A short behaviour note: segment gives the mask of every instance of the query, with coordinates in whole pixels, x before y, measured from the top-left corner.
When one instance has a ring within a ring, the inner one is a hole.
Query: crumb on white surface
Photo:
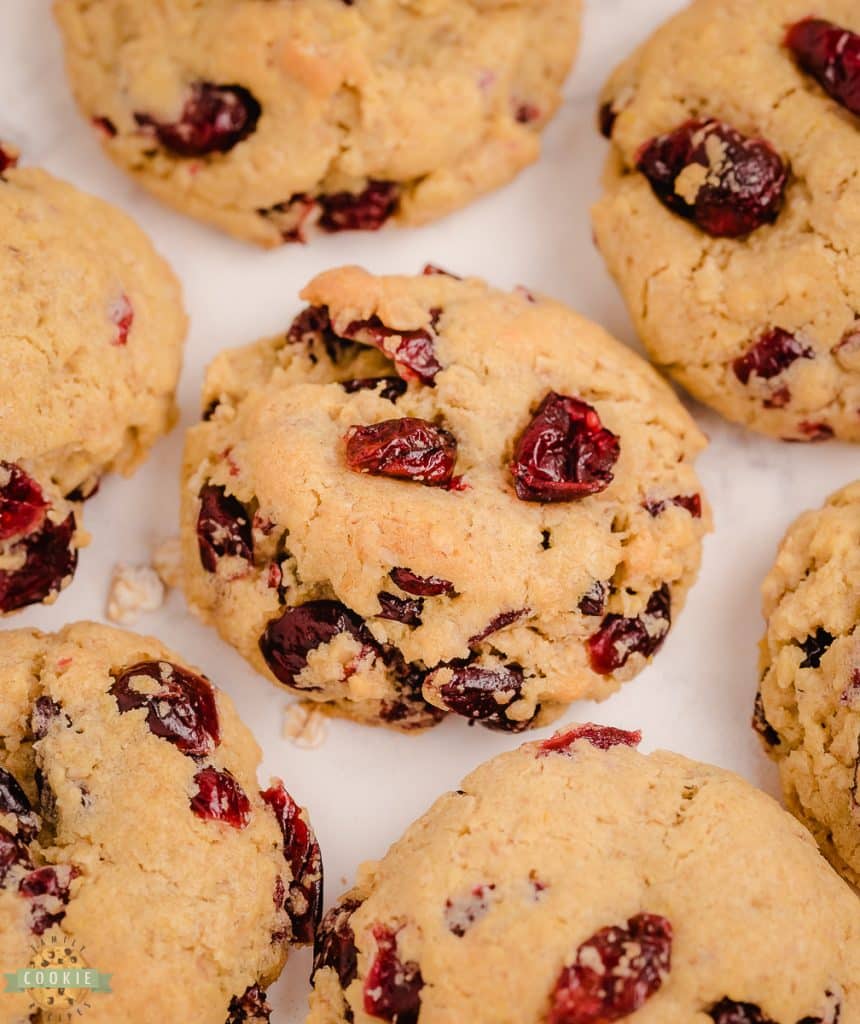
[[[320,747],[326,739],[328,728],[326,717],[319,711],[305,703],[298,702],[288,706],[284,715],[283,735],[297,746],[303,749],[314,749]]]
[[[181,540],[177,535],[160,541],[153,550],[152,560],[154,568],[163,584],[169,588],[182,588],[182,561]]]
[[[115,566],[109,593],[107,607],[107,618],[112,622],[122,625],[133,625],[144,613],[157,610],[164,604],[165,588],[156,571],[150,566],[120,563]]]

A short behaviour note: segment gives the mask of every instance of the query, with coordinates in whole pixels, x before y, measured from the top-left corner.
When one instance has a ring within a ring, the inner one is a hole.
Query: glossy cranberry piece
[[[13,775],[5,769],[0,766],[0,815],[13,815],[17,820],[17,834],[26,839],[32,839],[38,831],[39,827],[38,819],[25,793]]]
[[[65,908],[69,901],[71,881],[81,873],[71,865],[43,866],[32,871],[21,880],[19,887],[19,895],[30,901],[30,928],[33,934],[39,936],[55,925],[60,923],[65,916]]]
[[[134,321],[134,311],[128,296],[123,293],[116,300],[109,309],[109,317],[116,327],[116,335],[111,343],[116,346],[125,346]]]
[[[551,392],[542,401],[532,420],[518,441],[511,467],[517,495],[521,500],[547,503],[572,501],[603,491],[613,480],[613,469],[621,452],[618,437],[604,427],[595,409],[579,399]]]
[[[341,382],[341,386],[349,395],[364,390],[378,391],[380,397],[389,401],[393,404],[406,392],[408,385],[406,381],[398,377],[392,376],[373,378],[363,378],[353,379]]]
[[[399,200],[399,187],[395,182],[371,181],[361,193],[355,194],[346,192],[317,196],[317,202],[322,210],[318,223],[321,229],[327,232],[338,232],[348,230],[361,230],[374,231],[380,229],[396,210]]]
[[[433,336],[429,329],[421,328],[410,330],[389,328],[375,315],[369,320],[353,321],[343,330],[343,337],[353,341],[375,347],[392,360],[399,375],[407,381],[416,381],[433,387],[436,375],[443,369],[435,354]]]
[[[491,667],[469,666],[453,667],[450,680],[437,688],[439,695],[446,708],[493,730],[516,733],[527,729],[533,722],[539,709],[527,720],[515,720],[507,716],[506,710],[521,698],[524,676],[522,668],[516,664]]]
[[[450,595],[454,593],[454,584],[447,580],[434,576],[422,577],[403,567],[395,567],[390,571],[389,575],[393,582],[402,590],[412,595],[423,597]]]
[[[423,599],[405,599],[384,591],[378,593],[377,597],[379,602],[380,610],[377,617],[383,619],[399,622],[414,627],[422,625]]]
[[[822,19],[811,17],[798,22],[789,29],[785,42],[803,69],[814,77],[829,95],[852,113],[860,117],[860,35]]]
[[[38,483],[16,464],[0,461],[0,542],[5,541],[31,533],[39,529],[45,519],[46,512],[49,506]]]
[[[323,919],[316,934],[314,948],[313,974],[326,967],[333,969],[337,974],[341,988],[345,990],[357,976],[357,951],[354,934],[351,924],[351,918],[364,901],[347,897],[330,909]]]
[[[642,731],[629,731],[618,728],[587,723],[553,736],[538,745],[538,755],[543,756],[553,753],[569,754],[574,743],[583,739],[593,746],[604,751],[616,746],[624,745],[635,748],[642,740]]]
[[[699,494],[691,495],[677,495],[669,499],[647,500],[642,505],[654,519],[672,505],[685,509],[695,519],[701,518],[702,512],[702,500]]]
[[[605,608],[608,591],[608,586],[600,581],[595,581],[590,588],[579,601],[577,606],[580,612],[585,616],[594,617],[603,615]]]
[[[687,121],[674,131],[652,140],[641,149],[637,159],[637,168],[647,177],[656,196],[673,212],[692,221],[705,232],[716,237],[738,238],[775,221],[781,209],[789,171],[778,153],[766,142],[746,137],[725,123],[712,119]],[[701,175],[679,185],[683,195],[676,190],[680,176],[690,167],[703,168]]]
[[[257,983],[248,988],[241,997],[234,996],[230,1002],[226,1024],[269,1024],[271,1013],[271,1008],[267,1000],[265,991]]]
[[[412,961],[402,962],[398,956],[396,932],[379,924],[374,929],[377,951],[366,977],[364,985],[364,1011],[374,1017],[399,1024],[417,1024],[419,1018],[421,998],[420,994],[424,984],[419,965]]]
[[[483,630],[469,639],[469,647],[475,646],[491,635],[522,619],[531,613],[529,608],[507,611],[499,614],[494,617]]]
[[[444,486],[451,481],[457,456],[457,441],[450,432],[423,419],[407,417],[365,426],[352,426],[346,434],[346,461],[352,471],[421,483],[427,486]]]
[[[284,856],[290,867],[292,878],[285,907],[292,923],[293,940],[305,944],[313,942],[316,928],[320,921],[322,906],[323,870],[320,848],[305,813],[295,802],[285,789],[282,782],[278,781],[261,794],[262,798],[272,809],[280,826],[284,842]]]
[[[781,375],[798,359],[814,359],[814,350],[799,341],[796,336],[780,328],[776,328],[767,332],[742,356],[736,359],[732,365],[736,377],[742,384],[747,385],[753,375],[768,380]]]
[[[602,929],[579,947],[574,963],[563,969],[553,992],[548,1024],[604,1024],[624,1018],[638,1010],[661,988],[671,970],[672,928],[670,922],[659,915],[639,914],[629,920],[625,927],[616,926]]]
[[[819,668],[823,657],[834,641],[834,636],[819,626],[815,633],[806,637],[802,642],[798,642],[798,646],[803,650],[805,656],[800,664],[799,668]]]
[[[617,614],[610,614],[605,617],[599,631],[586,642],[592,669],[599,674],[608,675],[625,665],[630,656],[637,653],[647,658],[654,654],[662,645],[671,626],[671,595],[666,584],[652,594],[643,613],[636,617],[623,617]]]
[[[831,440],[835,435],[833,428],[828,424],[820,422],[802,421],[798,426],[799,431],[803,435],[803,439],[810,442],[821,442]]]
[[[754,705],[752,723],[753,729],[757,732],[764,742],[769,747],[774,747],[780,745],[781,741],[778,733],[770,724],[767,719],[762,695],[760,691],[756,694]]]
[[[708,1014],[716,1024],[776,1024],[773,1020],[765,1015],[757,1005],[746,1002],[739,1002],[725,997],[708,1010]]]
[[[492,884],[477,885],[464,896],[446,900],[445,907],[445,920],[450,933],[462,938],[472,926],[486,916],[490,909],[493,893],[496,887]]]
[[[74,574],[77,564],[77,550],[73,545],[76,529],[75,513],[70,513],[66,519],[59,523],[47,518],[36,532],[31,533],[15,544],[14,551],[23,552],[24,562],[18,569],[0,570],[0,612],[10,612],[31,604],[42,602],[56,595]]]
[[[139,126],[153,130],[160,143],[174,154],[185,157],[197,157],[215,153],[226,153],[254,131],[261,113],[260,105],[250,91],[239,85],[218,85],[207,82],[197,82],[190,87],[179,119],[175,122],[160,122],[147,114],[135,113],[135,120]]]
[[[29,851],[23,839],[16,836],[4,828],[0,826],[0,888],[4,885],[9,872],[15,867],[22,867],[26,869],[32,867]]]
[[[454,280],[463,281],[462,277],[451,272],[437,265],[430,263],[426,263],[422,270],[422,276],[444,276]]]
[[[18,163],[18,154],[10,149],[0,145],[0,174],[9,169],[15,168]]]
[[[220,821],[236,829],[242,830],[250,822],[251,806],[247,796],[237,780],[229,771],[207,767],[202,769],[195,775],[194,780],[197,790],[190,800],[190,805],[195,814],[202,819]]]
[[[214,692],[208,680],[186,669],[166,661],[148,661],[135,664],[116,675],[109,691],[115,698],[121,714],[143,708],[147,710],[146,723],[153,734],[172,743],[184,754],[191,756],[203,756],[211,753],[220,742],[220,729]]]
[[[253,550],[252,522],[244,506],[235,496],[228,494],[223,487],[207,484],[200,491],[200,509],[197,522],[198,547],[202,566],[210,573],[216,573],[219,559],[226,557],[237,557],[252,563]]]

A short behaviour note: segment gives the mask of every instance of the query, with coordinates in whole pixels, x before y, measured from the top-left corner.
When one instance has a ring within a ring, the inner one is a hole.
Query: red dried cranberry
[[[111,344],[117,346],[125,346],[134,320],[134,310],[127,296],[123,292],[110,308],[109,313],[110,320],[116,325],[117,333]]]
[[[647,658],[654,654],[662,645],[671,626],[671,596],[669,587],[665,584],[652,594],[644,611],[640,616],[627,618],[617,614],[610,614],[605,617],[598,632],[586,642],[592,669],[599,674],[608,675],[625,665],[630,656],[637,653]]]
[[[605,608],[608,590],[608,586],[600,581],[595,581],[590,588],[583,596],[578,603],[578,608],[581,613],[586,616],[593,617],[603,615]]]
[[[651,516],[656,518],[667,508],[672,505],[683,508],[695,519],[701,518],[702,512],[702,500],[699,494],[691,495],[677,495],[669,499],[649,500],[643,501],[643,506]]]
[[[390,571],[389,575],[393,582],[402,590],[414,596],[427,597],[433,596],[450,595],[454,593],[454,586],[452,582],[435,576],[421,577],[404,567],[395,567]]]
[[[314,949],[313,974],[324,968],[331,968],[336,972],[342,989],[347,989],[357,975],[357,952],[354,933],[350,923],[353,915],[359,908],[363,901],[355,898],[345,898],[330,909],[323,919],[315,936]]]
[[[200,509],[197,522],[197,536],[201,565],[210,573],[216,573],[219,559],[226,557],[238,557],[250,563],[253,559],[253,540],[251,519],[243,504],[233,495],[227,494],[226,488],[206,483],[200,491]]]
[[[746,1002],[739,1002],[725,997],[708,1010],[708,1014],[716,1024],[776,1024],[773,1020],[765,1015],[757,1005]]]
[[[297,689],[316,689],[299,684],[298,677],[306,666],[310,652],[334,639],[339,634],[348,633],[364,647],[375,649],[376,643],[362,619],[340,602],[329,600],[320,600],[286,608],[280,617],[269,622],[259,642],[260,649],[269,667],[278,680]]]
[[[527,102],[523,102],[516,105],[514,112],[514,117],[517,123],[524,124],[530,124],[539,120],[541,116],[541,112],[539,107],[532,103]]]
[[[32,864],[28,849],[23,839],[17,837],[4,828],[0,826],[0,886],[4,886],[7,876],[13,867],[31,868]]]
[[[27,839],[32,839],[39,830],[39,822],[25,793],[13,775],[5,769],[0,766],[0,815],[6,814],[14,816],[17,820],[17,831],[19,835]]]
[[[366,426],[352,426],[346,434],[346,461],[352,471],[418,482],[428,486],[443,486],[451,481],[457,456],[457,440],[450,432],[423,419],[406,417]]]
[[[113,121],[109,118],[105,116],[95,116],[90,120],[96,131],[106,139],[111,139],[116,137],[118,133],[117,129]]]
[[[761,737],[767,746],[772,747],[779,746],[781,742],[778,732],[771,726],[767,719],[762,695],[760,691],[756,695],[754,705],[752,724],[753,728]]]
[[[466,896],[447,900],[445,904],[445,918],[447,926],[450,932],[458,937],[463,937],[470,928],[488,913],[493,892],[496,888],[494,884],[477,885]]]
[[[419,965],[411,960],[403,964],[398,955],[396,931],[378,924],[373,931],[377,946],[376,955],[367,974],[364,985],[364,1011],[374,1017],[400,1024],[417,1024],[420,1012],[421,994],[424,983]]]
[[[348,324],[341,335],[346,339],[375,347],[392,360],[399,375],[407,380],[415,380],[432,387],[436,376],[443,368],[436,358],[432,334],[428,329],[400,330],[387,327],[376,315],[369,320],[355,321]]]
[[[814,351],[799,341],[796,336],[780,328],[776,328],[767,332],[742,356],[736,359],[732,364],[735,375],[742,384],[747,385],[752,375],[769,380],[784,373],[798,359],[814,359]]]
[[[18,163],[18,155],[0,144],[0,174],[9,169],[15,168]]]
[[[244,829],[250,821],[251,806],[247,796],[238,782],[229,771],[206,767],[197,772],[194,779],[198,791],[190,800],[191,808],[197,816],[205,820],[218,820],[236,829]]]
[[[65,907],[69,902],[71,881],[80,875],[78,868],[68,865],[38,867],[24,877],[19,884],[19,895],[30,901],[30,928],[33,934],[39,936],[55,925],[60,923],[65,916]]]
[[[468,642],[470,647],[473,647],[491,635],[520,620],[531,613],[531,609],[527,608],[509,611],[498,614],[490,621],[486,627],[477,634],[471,637]]]
[[[536,718],[539,708],[527,720],[514,720],[506,715],[506,710],[520,699],[524,681],[524,672],[518,664],[499,665],[494,667],[464,666],[451,667],[451,679],[438,688],[439,697],[447,709],[497,731],[520,732],[528,728]]]
[[[266,997],[266,992],[257,983],[247,989],[241,997],[234,996],[230,1002],[226,1024],[266,1024],[270,1021],[271,1009]]]
[[[511,467],[517,495],[521,500],[541,502],[566,502],[603,491],[613,480],[613,468],[619,457],[620,449],[618,437],[603,427],[596,409],[579,399],[550,392],[543,400],[518,442]]]
[[[341,382],[341,386],[349,394],[364,390],[379,390],[380,397],[389,400],[393,405],[406,392],[408,385],[406,381],[396,376],[385,376],[373,378],[359,378]]]
[[[346,352],[353,347],[352,340],[337,335],[332,326],[328,308],[324,306],[308,306],[295,317],[286,335],[286,339],[289,344],[304,344],[308,349],[308,357],[314,365],[319,361],[315,349],[321,347],[331,362],[337,364]]]
[[[226,153],[254,131],[261,113],[260,105],[250,91],[239,85],[218,85],[207,82],[195,82],[190,88],[179,119],[175,122],[161,122],[145,113],[134,113],[135,121],[139,126],[153,130],[160,143],[174,154],[185,157],[196,157],[216,153]]]
[[[548,1024],[606,1024],[628,1016],[641,1008],[661,987],[671,970],[672,930],[670,922],[660,915],[640,914],[630,919],[625,927],[616,926],[602,929],[579,947],[575,962],[563,969],[553,992]]]
[[[614,101],[606,101],[600,107],[598,111],[598,124],[601,134],[607,139],[611,139],[615,123],[617,119],[618,113],[615,109]]]
[[[382,619],[400,622],[409,626],[416,627],[422,625],[423,599],[404,599],[390,593],[382,591],[377,594],[380,610],[377,617]]]
[[[835,433],[832,427],[826,423],[806,421],[802,421],[799,425],[800,432],[804,435],[805,439],[811,442],[819,442],[831,440],[834,437]]]
[[[285,789],[282,782],[278,780],[268,790],[261,792],[261,797],[272,809],[280,826],[284,842],[284,856],[290,867],[292,879],[285,908],[291,920],[294,941],[305,944],[313,942],[315,930],[320,921],[322,906],[323,869],[319,845],[305,813],[295,802]]]
[[[463,278],[434,264],[428,263],[423,267],[422,274],[425,276],[445,276],[454,280],[462,281]]]
[[[617,728],[587,723],[555,735],[540,743],[538,747],[538,756],[544,756],[551,753],[570,753],[574,743],[584,739],[593,746],[604,751],[616,746],[624,745],[635,748],[642,740],[642,731],[629,731]]]
[[[32,533],[39,529],[44,521],[49,504],[37,482],[16,464],[0,461],[0,480],[5,480],[0,486],[0,542]]]
[[[36,699],[31,717],[31,728],[35,740],[41,739],[46,736],[51,723],[60,713],[61,705],[44,694]]]
[[[637,159],[637,168],[647,177],[656,196],[671,211],[694,222],[704,231],[716,237],[737,238],[775,221],[782,207],[789,171],[777,152],[766,142],[746,137],[728,125],[715,119],[688,120],[674,131],[652,140],[641,149]],[[705,169],[705,173],[692,201],[676,192],[676,184],[684,169],[695,165]]]
[[[315,197],[322,211],[318,222],[321,229],[328,232],[338,232],[346,230],[363,230],[374,231],[380,229],[398,207],[400,189],[395,182],[371,181],[361,193],[343,192]]]
[[[121,714],[143,708],[147,709],[146,724],[154,735],[174,744],[182,753],[191,756],[203,756],[211,753],[220,742],[220,729],[214,692],[208,680],[186,669],[166,661],[144,661],[125,669],[115,676],[109,691],[115,698]],[[135,689],[135,679],[145,677],[144,692]]]
[[[74,574],[77,564],[77,550],[73,545],[76,528],[76,519],[74,513],[70,513],[66,519],[58,524],[47,517],[39,530],[26,536],[15,544],[13,551],[24,553],[24,563],[20,568],[0,571],[0,612],[10,612],[28,605],[44,601],[57,594]]]
[[[796,643],[804,651],[805,657],[800,664],[799,668],[819,668],[823,657],[834,641],[834,636],[819,626],[815,633],[806,637],[806,639]]]
[[[860,116],[860,35],[826,20],[810,17],[793,25],[788,31],[785,42],[803,69],[813,76],[829,95],[852,113]]]

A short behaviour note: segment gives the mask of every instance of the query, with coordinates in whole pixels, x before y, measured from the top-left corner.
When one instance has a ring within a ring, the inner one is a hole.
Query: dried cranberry
[[[346,339],[378,348],[381,352],[394,361],[398,374],[406,380],[415,380],[432,387],[436,376],[443,368],[436,357],[432,333],[428,329],[400,330],[387,327],[376,315],[368,320],[353,321],[347,325],[341,335]]]
[[[4,885],[8,874],[12,868],[20,866],[26,869],[31,867],[31,861],[28,849],[23,839],[17,837],[0,825],[0,886]]]
[[[629,731],[618,728],[587,723],[555,735],[540,743],[538,747],[538,756],[544,756],[551,753],[570,753],[574,743],[584,739],[593,746],[604,751],[616,746],[624,745],[635,748],[642,740],[642,731]]]
[[[336,972],[342,989],[347,989],[357,975],[357,952],[354,933],[350,923],[353,915],[364,901],[354,898],[345,898],[330,909],[323,919],[316,934],[314,946],[313,974],[324,968],[331,968]]]
[[[266,992],[257,983],[247,989],[241,997],[234,996],[230,1002],[226,1024],[266,1024],[270,1021],[271,1009],[266,997]]]
[[[454,583],[436,576],[421,577],[404,567],[395,567],[390,571],[389,575],[393,582],[402,590],[414,596],[426,597],[433,596],[450,595],[454,593]]]
[[[67,501],[83,503],[96,496],[99,492],[101,484],[101,478],[97,476],[87,479],[72,490],[65,496]]]
[[[216,573],[219,559],[226,557],[237,557],[249,562],[253,561],[253,541],[251,520],[243,504],[234,496],[227,493],[224,487],[207,484],[200,491],[200,509],[197,522],[197,536],[201,565],[210,573]]]
[[[500,665],[494,667],[464,666],[452,667],[450,680],[438,687],[439,697],[447,709],[475,721],[490,729],[517,733],[529,728],[537,715],[539,708],[526,720],[514,720],[506,715],[506,710],[520,699],[524,681],[524,672],[518,664]]]
[[[833,428],[828,424],[819,422],[803,421],[798,426],[799,431],[803,434],[805,439],[812,442],[818,442],[831,440],[835,435]]]
[[[531,613],[531,609],[527,608],[517,610],[513,610],[501,613],[497,615],[490,621],[486,627],[477,634],[471,637],[468,642],[470,647],[475,646],[491,635],[520,620]]]
[[[819,668],[822,658],[834,641],[834,636],[819,626],[815,633],[806,637],[802,642],[796,642],[803,651],[806,657],[800,664],[799,668]]]
[[[380,610],[377,617],[382,619],[396,621],[414,627],[422,625],[423,599],[404,599],[383,591],[377,594]]]
[[[589,589],[580,600],[577,607],[582,614],[589,617],[593,617],[603,615],[606,603],[608,589],[607,585],[599,581],[595,581]]]
[[[96,131],[106,139],[111,139],[116,137],[118,133],[117,129],[113,121],[109,118],[105,116],[95,116],[90,120]]]
[[[39,830],[39,822],[25,793],[13,775],[5,769],[0,766],[0,815],[6,814],[14,816],[17,820],[17,831],[19,835],[27,839],[32,839]]]
[[[276,781],[270,788],[261,793],[262,798],[272,809],[280,826],[284,842],[284,856],[290,867],[292,879],[285,908],[291,920],[294,941],[302,943],[313,943],[315,930],[320,921],[322,906],[323,869],[319,845],[305,813],[295,802],[285,789],[282,782]]]
[[[702,500],[699,494],[691,495],[677,495],[669,499],[647,500],[642,505],[654,519],[672,505],[683,508],[695,519],[701,518],[702,512]]]
[[[566,502],[603,491],[613,480],[613,468],[619,457],[620,449],[618,437],[603,427],[597,411],[579,399],[550,392],[543,400],[518,442],[511,467],[517,495],[521,500],[541,502]]]
[[[366,977],[364,985],[364,1011],[374,1017],[400,1024],[417,1024],[420,1012],[421,994],[424,983],[419,965],[411,960],[403,964],[398,955],[396,932],[384,926],[378,925],[374,929],[377,951]]]
[[[10,149],[0,145],[0,174],[9,169],[15,168],[18,163],[18,154]]]
[[[670,922],[660,915],[640,914],[628,920],[626,927],[604,927],[579,947],[575,962],[563,969],[553,992],[548,1024],[606,1024],[628,1016],[641,1008],[661,987],[671,970],[672,930]]]
[[[451,481],[457,454],[457,441],[450,432],[423,419],[408,417],[384,421],[373,425],[351,427],[346,436],[346,461],[352,471],[413,481],[429,486],[443,486]]]
[[[356,194],[345,192],[317,196],[316,200],[322,211],[318,222],[321,229],[328,232],[338,232],[346,230],[363,230],[374,231],[380,229],[398,207],[400,190],[395,182],[371,181],[361,193]]]
[[[13,552],[23,552],[24,562],[20,568],[9,570],[0,570],[0,612],[11,612],[27,605],[44,601],[57,594],[74,574],[77,564],[77,550],[73,545],[76,529],[75,513],[71,513],[59,524],[47,517],[39,530],[26,536],[14,545]]]
[[[860,35],[826,20],[810,17],[793,25],[788,31],[785,42],[804,70],[811,74],[830,96],[855,115],[860,115]]]
[[[205,820],[218,820],[236,829],[244,829],[250,821],[251,806],[247,796],[238,782],[229,771],[206,767],[197,772],[194,778],[197,791],[190,801],[191,808],[197,816]]]
[[[375,641],[361,618],[341,603],[333,600],[320,600],[286,608],[280,617],[269,622],[259,641],[260,650],[273,674],[284,684],[299,689],[315,689],[300,685],[298,678],[306,666],[310,652],[334,639],[339,634],[348,633],[364,647],[375,649]]]
[[[788,176],[787,167],[777,152],[766,142],[746,137],[728,125],[715,119],[688,120],[674,131],[652,140],[641,149],[637,159],[637,168],[647,177],[656,196],[671,211],[694,222],[704,231],[716,237],[739,237],[775,221],[782,207]],[[689,180],[690,192],[682,186],[683,195],[677,191],[678,180],[686,168],[702,167],[700,178]]]
[[[42,739],[46,736],[52,721],[60,714],[61,706],[45,694],[36,699],[31,717],[31,729],[36,740]]]
[[[447,926],[450,932],[458,937],[463,937],[470,928],[488,913],[495,885],[489,884],[476,886],[466,895],[458,898],[445,900],[445,918]]]
[[[514,113],[514,117],[517,123],[524,124],[530,124],[539,120],[541,116],[540,108],[534,104],[527,102],[521,102],[515,106]]]
[[[309,359],[314,365],[319,361],[314,349],[321,347],[331,362],[337,364],[346,352],[353,347],[352,341],[337,335],[332,326],[328,308],[324,306],[308,306],[295,317],[286,334],[286,339],[289,344],[303,344],[307,346]]]
[[[421,730],[435,726],[446,716],[446,712],[429,704],[418,694],[402,691],[399,699],[392,701],[383,701],[380,706],[379,717],[382,721],[395,726],[399,729],[408,731]]]
[[[186,669],[166,661],[144,661],[116,673],[109,691],[115,698],[121,714],[143,708],[147,709],[146,724],[154,735],[174,744],[182,753],[191,756],[203,756],[211,753],[220,742],[220,729],[214,692],[208,680]],[[145,679],[142,692],[135,689],[135,680],[141,677]]]
[[[611,139],[615,123],[617,119],[618,113],[615,109],[614,102],[610,100],[605,102],[599,107],[598,114],[598,124],[601,134],[607,139]]]
[[[708,1010],[708,1014],[716,1024],[777,1024],[770,1018],[765,1016],[757,1005],[746,1002],[739,1002],[725,997]]]
[[[111,344],[117,346],[125,346],[134,320],[134,310],[127,296],[123,292],[111,307],[109,311],[110,320],[116,325],[117,333]]]
[[[5,480],[0,486],[0,542],[32,533],[39,529],[44,521],[49,504],[37,482],[16,464],[0,461],[0,480]]]
[[[388,400],[393,404],[406,392],[408,385],[406,381],[396,376],[384,376],[373,378],[361,378],[348,380],[341,382],[341,386],[349,394],[364,390],[378,390],[381,398]]]
[[[671,626],[671,596],[668,586],[664,585],[652,594],[643,613],[636,617],[623,617],[617,614],[610,614],[605,617],[598,632],[588,639],[587,646],[592,669],[599,674],[607,675],[625,665],[631,655],[637,653],[647,658],[654,654],[662,645]]]
[[[782,374],[798,359],[814,359],[814,351],[799,341],[796,336],[780,328],[776,328],[767,332],[742,356],[736,359],[732,364],[734,372],[739,381],[746,386],[753,374],[764,379],[771,379]]]
[[[69,901],[71,882],[81,873],[75,867],[68,865],[43,866],[32,871],[22,879],[19,885],[19,895],[31,902],[30,911],[30,928],[33,934],[39,936],[55,925],[60,923],[65,916],[65,908]]]
[[[428,263],[423,267],[422,274],[425,276],[444,276],[455,280],[462,281],[463,278],[434,264]]]
[[[762,738],[765,743],[770,747],[774,747],[780,745],[781,741],[778,733],[770,724],[767,719],[762,695],[760,691],[756,694],[754,705],[752,724],[753,728]]]
[[[207,82],[195,82],[190,88],[179,119],[174,122],[161,122],[145,113],[134,113],[135,121],[139,126],[153,130],[161,144],[177,156],[194,157],[215,153],[226,153],[254,131],[261,113],[260,105],[250,91],[239,85],[218,85]]]

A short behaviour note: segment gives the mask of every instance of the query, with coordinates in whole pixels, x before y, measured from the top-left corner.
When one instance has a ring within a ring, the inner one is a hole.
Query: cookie
[[[322,875],[319,850],[305,814],[277,780],[258,792],[259,748],[225,695],[155,640],[91,623],[78,623],[52,636],[25,629],[0,636],[0,969],[11,973],[29,964],[33,948],[62,936],[74,943],[92,969],[111,974],[111,994],[91,994],[85,1016],[92,1024],[188,1022],[215,1024],[268,1021],[265,988],[278,976],[290,946],[311,942],[320,904]],[[29,994],[2,996],[3,1021],[29,1021]]]
[[[782,543],[774,566],[763,585],[763,609],[768,624],[760,655],[761,688],[755,704],[754,724],[770,756],[777,762],[788,807],[810,828],[826,856],[845,877],[860,886],[860,805],[857,798],[860,781],[860,481],[834,494],[820,510],[805,513],[792,525]]]
[[[860,1017],[860,905],[818,852],[809,834],[771,799],[732,773],[662,751],[645,757],[634,749],[641,734],[585,724],[495,758],[468,775],[458,791],[442,796],[379,861],[361,866],[355,887],[326,914],[317,937],[309,1024],[370,1023],[380,1020],[409,1024],[601,1024],[622,1019],[651,1024],[856,1024]]]
[[[431,726],[448,710],[497,729],[516,730],[544,723],[572,699],[605,697],[641,670],[661,646],[695,576],[710,514],[692,463],[705,441],[668,386],[648,365],[597,327],[558,303],[522,290],[509,294],[429,268],[423,276],[375,277],[353,266],[320,274],[302,293],[308,304],[283,335],[219,356],[208,371],[203,397],[205,420],[188,433],[184,466],[182,528],[187,595],[194,609],[266,676],[342,715],[406,729]]]
[[[300,0],[280,4],[251,0],[171,0],[160,5],[131,0],[57,0],[55,10],[65,40],[69,78],[81,109],[92,122],[110,156],[162,201],[233,234],[268,247],[304,239],[316,231],[375,230],[389,219],[411,226],[433,220],[508,182],[539,155],[541,133],[560,103],[560,90],[578,45],[581,0],[425,0],[418,5],[392,0]]]
[[[129,475],[175,420],[174,396],[186,326],[178,282],[138,227],[119,211],[36,168],[16,168],[12,148],[0,146],[0,234],[5,242],[0,267],[0,464],[0,614],[12,612],[29,604],[53,600],[75,571],[78,548],[88,540],[82,526],[82,502],[95,493],[102,475],[113,470]]]
[[[860,100],[860,12],[853,0],[825,0],[812,9],[806,0],[697,0],[665,25],[613,74],[603,92],[600,121],[613,146],[605,174],[605,194],[592,211],[596,240],[626,300],[634,322],[653,359],[694,395],[729,419],[768,435],[793,441],[860,440]]]

